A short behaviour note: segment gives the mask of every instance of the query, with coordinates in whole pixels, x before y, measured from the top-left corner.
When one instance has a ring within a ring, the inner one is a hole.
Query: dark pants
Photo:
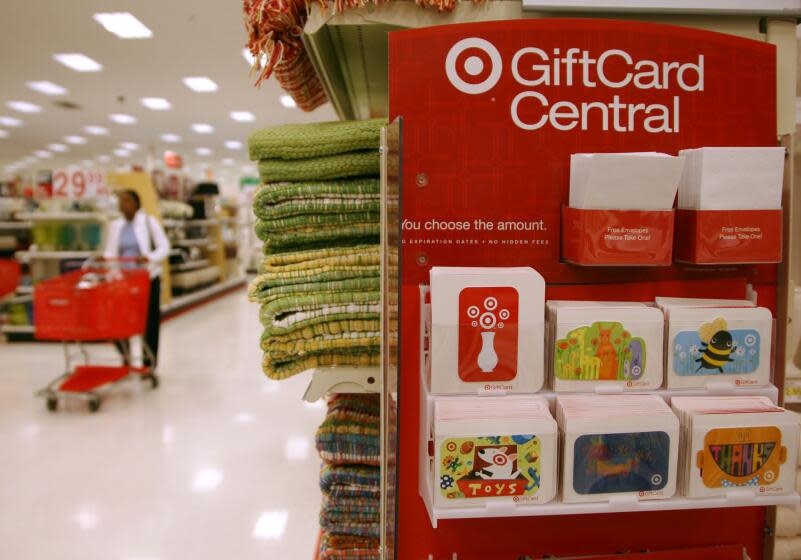
[[[146,324],[143,340],[152,353],[153,357],[153,363],[151,364],[147,352],[144,356],[144,366],[151,366],[155,369],[157,362],[159,343],[159,336],[161,315],[160,304],[160,299],[161,286],[160,277],[151,278]],[[129,344],[128,340],[123,340],[113,342],[126,362],[130,352]]]

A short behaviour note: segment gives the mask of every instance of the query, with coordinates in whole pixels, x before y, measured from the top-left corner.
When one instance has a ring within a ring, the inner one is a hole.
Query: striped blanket
[[[333,465],[353,464],[378,466],[380,462],[380,449],[379,402],[378,395],[339,394],[331,398],[326,418],[318,430],[316,436],[317,449],[324,460]]]
[[[293,124],[271,127],[257,131],[248,138],[250,160],[273,158],[296,160],[377,148],[380,142],[380,129],[387,124],[385,118],[361,121],[338,121],[308,124]]]
[[[375,538],[360,537],[349,535],[337,535],[324,530],[320,544],[320,552],[319,556],[320,560],[380,560],[379,548],[380,544],[379,539]]]
[[[261,180],[268,183],[286,181],[310,181],[349,178],[353,177],[378,176],[380,169],[380,155],[377,147],[373,149],[334,155],[328,155],[298,160],[270,159],[260,159],[258,166]]]

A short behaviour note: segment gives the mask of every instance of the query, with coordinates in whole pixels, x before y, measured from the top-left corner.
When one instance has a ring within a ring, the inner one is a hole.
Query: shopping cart
[[[7,295],[15,292],[17,288],[21,274],[21,268],[18,261],[10,259],[0,259],[0,299]]]
[[[53,412],[57,409],[60,397],[70,395],[86,399],[91,412],[97,411],[101,403],[99,390],[131,376],[136,376],[149,383],[154,390],[158,385],[158,380],[151,366],[134,365],[134,357],[128,344],[122,343],[123,365],[90,365],[88,352],[84,346],[85,342],[124,341],[135,335],[142,335],[145,329],[150,285],[149,273],[143,268],[127,268],[136,264],[130,259],[112,259],[101,262],[89,258],[81,269],[38,283],[34,290],[35,338],[42,340],[63,341],[66,366],[65,372],[36,394],[45,398],[47,409]],[[84,363],[72,367],[74,356],[70,344],[76,344]],[[142,339],[142,351],[147,363],[154,364],[152,352]]]

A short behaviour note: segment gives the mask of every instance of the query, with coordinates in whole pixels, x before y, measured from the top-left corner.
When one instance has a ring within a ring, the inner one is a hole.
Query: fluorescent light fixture
[[[9,132],[5,130],[1,129],[0,130],[0,138],[8,138],[9,136]]]
[[[113,151],[114,155],[119,156],[117,157],[125,158],[130,156],[130,152],[127,150],[120,148],[121,149],[116,149]]]
[[[217,90],[218,88],[217,84],[208,77],[183,77],[183,83],[192,90],[198,92],[212,92]]]
[[[233,165],[235,162],[235,160],[231,158],[226,158],[222,160],[222,163],[225,165]]]
[[[79,53],[62,53],[53,55],[53,59],[67,67],[79,72],[96,72],[102,70],[103,66],[99,63],[83,54]]]
[[[235,150],[241,149],[243,146],[242,142],[235,140],[229,140],[225,142],[225,145],[228,149]]]
[[[309,458],[311,446],[310,439],[306,437],[290,436],[286,441],[284,450],[286,459],[291,462],[303,462]]]
[[[181,142],[181,137],[178,135],[170,133],[165,133],[161,135],[162,142],[163,141],[169,143],[177,143]]]
[[[85,167],[90,167],[94,165],[94,162],[91,160],[86,159],[88,160],[84,160],[80,163]]]
[[[212,125],[204,123],[196,123],[192,125],[192,129],[197,133],[202,134],[208,134],[213,133],[214,129]]]
[[[88,125],[90,126],[85,126],[83,130],[87,133],[96,136],[107,135],[109,131],[105,127],[94,125]]]
[[[206,147],[200,147],[195,150],[196,155],[204,157],[209,156],[212,154],[212,150]]]
[[[122,39],[136,39],[149,38],[153,36],[153,32],[129,12],[117,12],[113,13],[97,13],[92,17],[107,30]]]
[[[147,97],[140,100],[142,105],[150,109],[159,111],[164,110],[168,110],[172,107],[171,103],[167,100],[163,98],[153,97]]]
[[[297,105],[295,101],[291,96],[287,95],[281,95],[280,97],[280,101],[282,105],[286,108],[295,108]]]
[[[45,81],[34,81],[26,82],[26,86],[30,89],[37,91],[43,94],[51,96],[64,95],[68,93],[67,89],[49,81],[43,80]]]
[[[283,536],[286,529],[288,518],[288,511],[284,510],[278,511],[266,511],[261,513],[256,522],[252,534],[253,538],[264,540],[280,540]]]
[[[130,115],[124,114],[109,114],[109,119],[118,124],[128,125],[133,124],[137,122],[136,118]]]
[[[52,143],[54,144],[48,144],[47,148],[53,152],[64,152],[68,151],[68,147],[66,145],[57,143]]]
[[[123,149],[131,151],[135,151],[135,150],[139,149],[139,145],[137,143],[129,142],[121,142],[120,145]]]
[[[255,115],[248,111],[230,111],[230,116],[234,121],[241,122],[251,122],[255,120]]]
[[[37,156],[37,158],[43,159],[47,159],[51,157],[52,157],[52,153],[48,151],[44,150],[38,150],[33,153]]]
[[[96,161],[103,163],[107,163],[111,161],[111,157],[107,155],[103,154],[96,157]]]
[[[0,116],[0,125],[7,127],[11,127],[13,128],[22,126],[23,121],[12,117],[6,116]]]
[[[210,492],[216,490],[223,481],[224,475],[222,470],[215,468],[205,467],[197,470],[194,475],[192,485],[193,492],[198,493]]]
[[[41,112],[42,108],[40,106],[24,101],[13,100],[6,103],[6,106],[12,109],[20,112],[29,113],[36,113]]]
[[[64,136],[64,139],[67,143],[75,145],[85,145],[88,141],[83,137],[75,135]]]

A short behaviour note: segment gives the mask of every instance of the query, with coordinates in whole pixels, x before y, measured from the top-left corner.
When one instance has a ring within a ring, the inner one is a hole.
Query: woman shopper
[[[152,364],[149,356],[145,352],[144,365],[156,369],[159,343],[161,277],[162,266],[161,262],[169,256],[170,244],[158,220],[141,209],[141,202],[138,193],[132,190],[118,192],[119,207],[123,217],[112,222],[109,227],[104,257],[110,259],[118,258],[133,259],[140,263],[147,263],[151,281],[144,341],[152,353]],[[124,360],[128,361],[130,354],[128,341],[116,344]]]

